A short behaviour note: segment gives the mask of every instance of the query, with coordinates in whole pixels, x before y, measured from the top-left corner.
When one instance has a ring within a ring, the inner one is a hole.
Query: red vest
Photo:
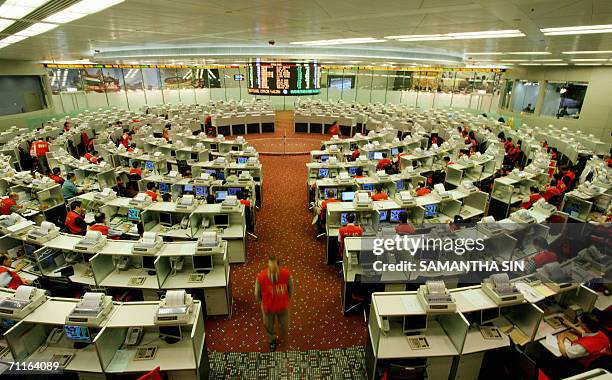
[[[384,167],[392,165],[392,161],[391,160],[387,158],[382,158],[384,159],[379,160],[377,164],[377,170],[382,170]]]
[[[539,194],[531,194],[528,201],[524,203],[523,202],[522,208],[527,209],[528,209],[537,201],[543,197]]]
[[[246,206],[244,207],[251,207],[251,202],[248,200],[243,199],[239,201],[241,202],[240,203],[244,205]]]
[[[56,183],[59,184],[63,184],[64,180],[60,176],[52,174],[50,174],[49,177],[50,178]]]
[[[129,172],[130,176],[131,174],[135,174],[138,175],[142,177],[142,170],[137,168],[131,168]]]
[[[9,283],[7,287],[11,289],[17,289],[20,285],[24,284],[22,280],[17,273],[14,272],[5,267],[0,266],[0,273],[8,272],[12,279],[10,283]]]
[[[46,156],[49,150],[49,143],[41,140],[34,143],[35,151],[36,156],[40,157],[42,156]]]
[[[2,199],[2,201],[0,201],[0,214],[4,215],[8,215],[12,212],[10,211],[11,207],[16,205],[15,201],[9,197]]]
[[[150,199],[154,202],[157,201],[158,194],[153,191],[147,189],[146,194],[152,198]]]
[[[71,210],[67,214],[65,221],[65,226],[69,229],[70,233],[75,234],[81,234],[83,231],[83,229],[79,227],[75,224],[76,219],[81,218],[79,219],[83,219],[82,216],[75,212]]]
[[[372,195],[371,198],[374,201],[386,200],[388,199],[388,195],[385,193],[379,193]]]
[[[101,224],[95,224],[89,227],[89,229],[93,231],[98,231],[102,233],[102,235],[107,236],[108,236],[108,233],[109,227],[105,225]]]
[[[289,271],[285,268],[280,268],[278,275],[277,281],[273,284],[268,277],[267,269],[262,271],[258,274],[257,280],[259,283],[261,291],[261,296],[263,308],[266,313],[276,313],[284,311],[289,306],[289,298],[288,289],[290,276]]]
[[[533,256],[533,260],[539,269],[540,266],[541,267],[546,264],[557,261],[557,257],[556,253],[549,251],[544,250],[546,251],[542,251],[537,254]]]
[[[90,160],[92,156],[92,154],[88,152],[89,153],[85,153],[83,157],[87,160],[90,161]]]
[[[589,354],[587,357],[577,359],[585,368],[589,367],[591,363],[601,356],[603,351],[610,348],[610,342],[608,338],[602,331],[598,331],[596,335],[592,336],[583,337],[576,340],[573,344],[579,344],[584,347]]]

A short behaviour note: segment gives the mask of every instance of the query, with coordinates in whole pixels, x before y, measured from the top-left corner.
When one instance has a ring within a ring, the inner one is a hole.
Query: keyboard
[[[189,275],[188,282],[192,283],[197,282],[203,282],[204,278],[205,275],[200,273],[193,273]]]
[[[411,349],[416,350],[426,349],[430,347],[429,346],[426,336],[408,336],[407,339]]]
[[[487,327],[484,326],[480,327],[481,336],[482,335],[484,339],[502,339],[502,336],[499,330],[495,327]]]
[[[135,354],[133,358],[133,360],[150,360],[154,359],[158,348],[157,346],[146,346],[144,347],[138,347]]]
[[[128,285],[131,286],[138,286],[144,284],[144,283],[146,279],[144,276],[139,276],[135,277],[131,277],[128,282]]]

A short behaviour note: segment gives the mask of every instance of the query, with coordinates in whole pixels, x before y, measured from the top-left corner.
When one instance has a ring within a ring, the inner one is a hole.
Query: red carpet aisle
[[[266,264],[268,255],[277,255],[294,275],[295,290],[290,313],[290,325],[288,342],[280,345],[278,350],[320,350],[365,345],[366,330],[359,315],[344,318],[341,312],[341,278],[337,276],[337,270],[324,264],[324,243],[316,240],[314,228],[311,224],[312,214],[307,210],[306,175],[305,163],[309,160],[307,156],[260,156],[264,172],[264,204],[257,217],[257,233],[259,241],[248,241],[248,264],[232,265],[233,297],[234,305],[232,318],[209,318],[206,323],[208,350],[241,352],[268,351],[261,320],[261,312],[253,294],[255,277]]]

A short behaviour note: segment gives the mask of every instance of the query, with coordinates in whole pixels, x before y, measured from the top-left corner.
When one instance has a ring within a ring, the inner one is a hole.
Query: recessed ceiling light
[[[88,15],[96,13],[120,3],[126,0],[81,0],[81,1],[46,18],[42,21],[61,24],[70,22],[79,19]]]
[[[508,59],[504,60],[499,60],[502,62],[529,62],[529,60],[523,59]]]
[[[364,37],[362,38],[351,38],[337,39],[323,40],[307,41],[291,42],[290,44],[296,45],[317,46],[337,45],[346,44],[353,44],[372,43],[385,42],[385,40],[378,39],[370,37]]]
[[[1,19],[0,17],[0,30],[4,30],[5,29],[9,26],[13,24],[15,21],[16,20]]]
[[[0,15],[5,18],[19,19],[27,15],[42,5],[48,2],[50,0],[6,0],[0,7]]]
[[[35,23],[29,27],[20,31],[15,33],[15,35],[22,36],[30,37],[47,32],[48,31],[57,28],[58,26],[57,24],[43,23]]]
[[[508,52],[504,54],[515,55],[547,55],[552,54],[549,52],[541,51],[539,51],[534,52]]]
[[[27,38],[26,36],[20,36],[12,35],[0,40],[0,43],[7,44],[11,44],[22,41],[23,40]]]
[[[525,66],[540,66],[543,64],[537,63],[521,63],[518,65]]]
[[[576,63],[573,65],[578,66],[602,66],[602,64],[600,63]]]
[[[409,35],[387,36],[385,38],[408,42],[425,41],[448,40],[477,39],[497,38],[520,37],[526,36],[519,30],[497,30],[495,31],[469,32],[454,33],[419,35]]]
[[[566,66],[569,64],[567,63],[544,63],[543,66]]]
[[[534,59],[531,61],[536,62],[561,62],[564,60],[560,59]]]
[[[562,52],[562,54],[570,55],[573,54],[612,54],[612,50],[603,50],[599,51],[570,51]]]
[[[567,27],[549,28],[539,29],[543,34],[548,36],[569,35],[587,34],[608,33],[612,33],[612,25],[593,25],[579,26]]]
[[[502,55],[505,53],[499,52],[466,52],[465,55],[486,55],[484,56],[491,55]]]
[[[571,59],[572,62],[604,62],[609,60],[607,59],[602,59],[590,58],[587,58],[583,59]]]

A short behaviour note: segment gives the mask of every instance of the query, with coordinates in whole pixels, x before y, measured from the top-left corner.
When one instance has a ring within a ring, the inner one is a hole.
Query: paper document
[[[119,373],[124,372],[134,355],[135,351],[134,350],[120,349],[122,350],[117,350],[114,356],[107,369],[108,372],[112,372]]]
[[[561,354],[556,336],[549,334],[547,334],[545,339],[543,343],[555,356],[559,357],[563,356]]]
[[[531,303],[536,303],[544,299],[545,297],[541,294],[534,290],[531,286],[526,283],[522,282],[517,282],[513,285],[515,285],[517,289],[521,292],[527,301]]]

